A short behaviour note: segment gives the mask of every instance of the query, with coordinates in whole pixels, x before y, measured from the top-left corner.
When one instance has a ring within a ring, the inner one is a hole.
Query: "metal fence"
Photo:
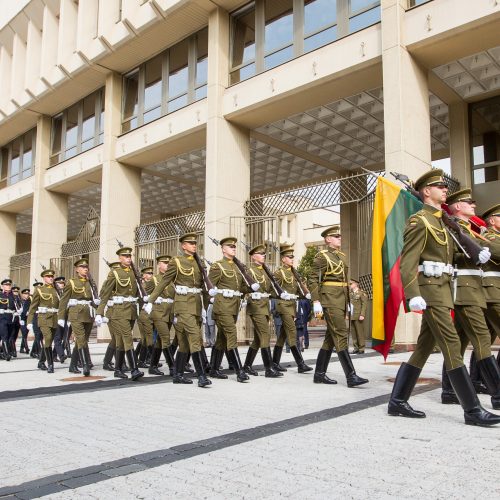
[[[24,252],[19,254],[13,255],[10,258],[10,277],[13,281],[13,283],[22,288],[31,288],[30,264],[31,258],[31,252]]]

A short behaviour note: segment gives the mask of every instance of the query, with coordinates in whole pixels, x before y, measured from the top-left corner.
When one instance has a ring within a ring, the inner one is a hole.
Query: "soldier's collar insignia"
[[[437,218],[442,218],[442,211],[440,210],[438,210],[434,212],[433,211],[433,215]]]

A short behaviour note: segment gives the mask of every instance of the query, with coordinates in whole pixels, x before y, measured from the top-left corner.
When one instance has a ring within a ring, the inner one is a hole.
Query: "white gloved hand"
[[[320,302],[319,301],[315,301],[313,304],[313,311],[315,316],[318,316],[323,315],[323,309]]]
[[[33,328],[33,324],[28,324],[27,327],[28,331],[31,331]]]
[[[153,304],[149,303],[147,303],[143,305],[143,310],[149,315],[151,313],[153,306]]]
[[[95,298],[93,301],[93,302],[95,306],[99,306],[101,302],[101,299],[99,298]]]
[[[142,298],[143,302],[147,303],[149,300],[149,295],[146,295]]]
[[[259,290],[260,288],[260,284],[258,283],[254,283],[251,285],[251,289],[255,292]]]
[[[311,294],[309,293],[308,292],[305,296],[306,299],[309,300],[311,299]]]
[[[214,297],[211,297],[209,300],[209,301],[212,305],[214,302]]]
[[[105,324],[109,323],[109,319],[106,317],[102,317],[102,323]]]
[[[72,307],[76,306],[78,301],[76,300],[78,299],[69,299],[68,303],[68,307]]]
[[[483,247],[478,256],[479,261],[482,265],[483,264],[489,261],[491,257],[491,253],[488,247]]]
[[[174,316],[173,323],[174,325],[177,324],[177,316]]]
[[[67,327],[70,327],[71,326],[71,322],[69,321],[67,321]]]
[[[282,294],[281,292],[280,298],[284,300],[288,300],[289,298],[289,294],[287,292],[283,292]]]
[[[409,302],[409,307],[411,311],[422,311],[426,309],[426,303],[422,296],[416,296],[418,297],[413,297]]]
[[[352,303],[349,303],[348,306],[348,312],[351,316],[352,315],[354,311],[354,307]]]
[[[242,308],[246,308],[247,306],[247,300],[242,300],[240,306]]]
[[[63,328],[65,325],[65,321],[63,319],[59,319],[58,321],[58,325]]]
[[[24,320],[20,320],[20,322],[19,322],[21,326],[24,326],[25,325],[25,321]]]
[[[210,288],[209,293],[208,291],[210,297],[215,297],[217,294],[217,288],[215,287],[211,289]]]
[[[95,320],[95,322],[98,327],[102,325],[103,323],[103,319],[101,315],[96,315]]]

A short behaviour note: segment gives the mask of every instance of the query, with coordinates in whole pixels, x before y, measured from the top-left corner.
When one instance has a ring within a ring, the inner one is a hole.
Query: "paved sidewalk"
[[[312,384],[312,373],[298,374],[290,354],[283,354],[284,365],[291,365],[283,378],[252,377],[249,383],[239,384],[231,371],[228,380],[215,380],[209,389],[171,384],[171,378],[147,376],[135,383],[112,378],[112,373],[101,370],[105,346],[94,344],[90,349],[95,366],[92,375],[106,377],[93,382],[81,377],[69,382],[68,363],[57,365],[53,376],[36,369],[36,361],[24,355],[11,362],[0,361],[0,419],[3,431],[0,443],[0,498],[94,498],[103,499],[168,498],[190,499],[289,498],[311,499],[350,498],[500,498],[500,484],[496,477],[500,445],[500,428],[478,428],[464,425],[460,407],[440,405],[438,387],[442,361],[441,354],[431,355],[411,403],[428,414],[425,421],[387,417],[386,405],[399,364],[410,357],[407,353],[391,355],[387,364],[374,352],[352,358],[359,374],[370,379],[369,385],[348,389],[337,357],[333,356],[328,373],[340,383],[333,386]],[[313,366],[318,347],[304,351],[304,358]],[[488,396],[479,396],[485,408],[491,408]],[[242,359],[247,349],[241,348]]]

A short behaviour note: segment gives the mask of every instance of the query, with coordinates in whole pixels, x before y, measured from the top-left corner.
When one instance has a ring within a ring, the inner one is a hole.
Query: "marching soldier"
[[[125,360],[123,360],[121,371],[116,369],[112,361],[114,356],[116,359],[116,342],[117,334],[115,331],[115,325],[110,323],[110,319],[112,315],[113,300],[108,300],[105,315],[103,319],[103,323],[107,323],[111,339],[106,350],[103,362],[103,369],[107,371],[111,371],[115,372],[114,376],[118,378],[128,378],[125,372],[129,371]],[[121,267],[121,265],[119,261],[111,263],[107,263],[110,269],[117,269]]]
[[[75,351],[78,350],[82,363],[83,373],[85,377],[89,377],[91,366],[88,340],[93,324],[94,306],[98,305],[99,299],[94,303],[91,287],[88,279],[89,265],[87,260],[83,258],[76,261],[74,265],[76,277],[69,280],[65,287],[59,304],[58,317],[58,324],[63,331],[69,321],[71,323],[72,331],[75,338]]]
[[[131,268],[132,256],[132,247],[122,247],[116,252],[120,262],[120,266],[111,270],[100,291],[100,303],[97,308],[95,321],[97,326],[102,326],[104,310],[107,304],[112,310],[109,316],[110,329],[114,330],[116,338],[115,369],[114,376],[118,378],[128,378],[123,372],[123,362],[126,355],[131,371],[131,378],[135,381],[145,374],[138,369],[137,357],[133,347],[133,341],[132,332],[134,324],[138,316],[138,286],[133,272]],[[112,305],[107,303],[112,301]]]
[[[139,330],[141,335],[141,339],[135,351],[139,360],[138,364],[139,368],[149,368],[147,361],[151,356],[153,347],[153,322],[147,313],[142,309],[139,314],[138,321]],[[141,272],[144,288],[147,294],[151,293],[154,289],[153,272],[153,267],[146,267],[141,270]]]
[[[285,292],[281,296],[277,301],[276,309],[281,318],[282,323],[274,349],[273,354],[273,365],[275,370],[282,372],[287,371],[280,363],[283,348],[286,339],[298,368],[298,373],[303,373],[313,370],[304,361],[301,353],[296,344],[297,340],[297,335],[295,321],[297,306],[297,300],[301,294],[306,298],[311,298],[302,294],[301,285],[297,281],[292,270],[294,255],[294,251],[292,246],[285,246],[280,249],[281,260],[282,264],[273,275],[277,282]]]
[[[9,340],[12,335],[12,332],[14,328],[14,315],[16,312],[14,297],[11,290],[12,286],[12,281],[9,277],[1,281],[2,291],[0,294],[0,337],[2,344],[1,360],[2,358],[9,362],[11,358],[11,351],[9,343]]]
[[[244,281],[241,273],[234,262],[237,238],[227,237],[220,240],[223,258],[211,265],[209,272],[209,277],[212,283],[218,290],[213,302],[213,314],[217,327],[217,333],[215,346],[212,350],[210,363],[211,367],[210,376],[221,379],[226,379],[227,375],[221,373],[219,369],[225,350],[229,362],[235,369],[238,382],[244,382],[250,379],[242,367],[237,346],[237,335],[236,322],[240,308],[241,296],[249,290]]]
[[[59,304],[59,297],[53,285],[55,273],[52,269],[44,269],[41,274],[44,283],[36,288],[34,292],[27,319],[28,325],[28,330],[33,329],[33,322],[35,314],[37,314],[38,327],[40,328],[43,338],[43,352],[47,361],[47,373],[54,373],[52,346],[53,339],[58,325],[57,320],[57,315]],[[43,364],[44,358],[40,357],[39,368],[44,369],[40,364]]]
[[[45,353],[43,347],[43,340],[42,333],[38,325],[38,315],[36,312],[33,319],[33,327],[34,341],[31,348],[30,357],[37,358],[39,359],[38,368],[44,370],[48,369],[47,368],[44,362],[45,360]],[[33,284],[34,293],[37,287],[44,285],[42,282],[35,281]],[[31,307],[32,296],[29,303]]]
[[[348,263],[346,255],[341,250],[341,234],[340,225],[336,224],[320,233],[328,248],[316,254],[309,280],[310,288],[313,300],[314,315],[324,314],[327,324],[327,328],[324,341],[317,358],[314,380],[315,383],[336,384],[335,380],[329,378],[326,373],[334,347],[346,377],[347,387],[353,387],[365,384],[368,380],[358,376],[355,371],[348,349],[348,333],[345,320],[348,304]]]
[[[22,309],[22,305],[20,295],[19,293],[20,289],[18,285],[13,285],[11,290],[14,300],[15,307],[16,311],[13,322],[13,327],[9,341],[9,346],[11,350],[11,356],[15,358],[17,357],[17,346],[16,346],[19,330],[20,332],[20,316]]]
[[[19,320],[22,338],[20,348],[20,352],[28,354],[30,353],[28,342],[28,332],[26,324],[28,311],[31,303],[30,290],[27,288],[21,290],[21,302],[22,308]]]
[[[349,293],[350,297],[350,303],[352,306],[352,310],[350,318],[351,324],[353,328],[353,354],[363,354],[365,351],[365,324],[364,319],[365,319],[368,300],[366,292],[359,287],[359,283],[357,280],[351,279],[350,289]]]
[[[493,408],[500,409],[500,370],[494,358],[491,354],[491,335],[485,320],[485,313],[487,306],[482,279],[483,272],[480,267],[467,258],[461,253],[455,253],[454,260],[456,267],[453,288],[455,311],[455,319],[461,342],[461,353],[463,357],[469,341],[472,343],[478,367],[489,393],[492,397]],[[486,240],[472,232],[469,220],[475,213],[475,202],[471,197],[471,189],[464,189],[450,195],[447,199],[447,203],[451,212],[464,232],[481,243]],[[443,384],[442,403],[459,403],[447,378],[445,370],[443,368]],[[489,245],[495,259],[500,259],[500,245],[492,240]]]
[[[198,378],[198,387],[205,387],[213,383],[206,376],[201,354],[201,344],[200,339],[202,319],[202,291],[203,279],[201,271],[197,264],[194,256],[197,243],[196,234],[188,233],[178,238],[183,252],[183,256],[174,257],[170,262],[166,271],[148,299],[145,309],[150,314],[155,302],[169,285],[173,283],[175,291],[173,311],[176,318],[175,328],[179,346],[175,359],[175,366],[173,383],[180,384],[192,384],[192,380],[184,377],[183,373],[189,354],[192,356]]]
[[[265,262],[266,254],[266,246],[262,244],[251,249],[249,253],[251,260],[251,264],[249,270],[253,278],[260,286],[259,291],[250,293],[247,302],[247,313],[251,318],[254,328],[254,339],[248,351],[243,368],[247,374],[258,375],[257,371],[252,366],[259,349],[260,348],[263,361],[265,368],[265,377],[274,378],[282,376],[282,373],[273,368],[270,346],[270,297],[272,293],[272,285],[262,266]]]
[[[64,333],[64,328],[58,326],[56,333],[54,337],[54,344],[53,353],[54,361],[59,361],[63,364],[66,358],[64,351],[63,341]],[[61,298],[64,288],[65,288],[66,280],[64,276],[59,276],[54,278],[54,285],[55,289],[58,294],[59,298]]]
[[[425,418],[425,413],[414,409],[409,405],[408,400],[424,365],[437,342],[444,357],[448,377],[464,411],[465,424],[474,425],[491,425],[500,423],[500,417],[488,412],[481,406],[461,356],[461,344],[450,313],[453,308],[451,281],[453,270],[452,262],[454,250],[454,244],[443,221],[441,205],[446,199],[447,187],[442,176],[443,170],[431,170],[420,177],[415,183],[415,189],[419,192],[424,204],[422,209],[409,218],[404,234],[404,243],[401,257],[400,270],[405,297],[409,300],[409,310],[423,312],[421,328],[416,347],[408,362],[402,364],[397,374],[388,407],[388,415],[416,418]],[[490,253],[485,247],[478,256],[483,263],[489,260]]]

